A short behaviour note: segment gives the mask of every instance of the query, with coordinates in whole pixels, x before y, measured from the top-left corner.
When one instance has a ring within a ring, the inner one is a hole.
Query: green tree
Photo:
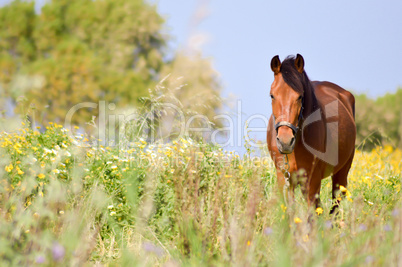
[[[74,105],[85,101],[96,102],[100,100],[112,101],[122,106],[136,103],[139,97],[147,95],[148,89],[154,85],[159,78],[159,73],[164,63],[163,57],[167,36],[163,34],[163,20],[154,7],[141,0],[54,0],[44,5],[40,13],[36,15],[33,2],[24,2],[16,0],[0,9],[0,80],[4,94],[15,102],[20,96],[26,99],[25,105],[30,104],[39,113],[43,113],[43,121],[63,121],[66,113]],[[22,77],[43,77],[41,86],[24,87],[26,90],[15,90],[15,83]],[[80,109],[73,119],[73,123],[82,123],[91,119],[97,113],[93,111]]]
[[[366,149],[371,149],[376,145],[380,145],[389,144],[395,147],[402,147],[402,89],[398,89],[396,93],[392,94],[387,94],[374,100],[369,98],[365,95],[356,95],[356,117],[357,137],[357,141],[356,143]]]

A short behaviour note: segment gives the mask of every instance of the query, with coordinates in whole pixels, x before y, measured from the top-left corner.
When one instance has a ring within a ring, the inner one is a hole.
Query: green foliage
[[[1,82],[14,100],[21,96],[25,97],[24,105],[30,105],[40,114],[45,111],[44,121],[61,121],[68,110],[76,104],[83,102],[95,102],[99,100],[114,101],[122,105],[135,104],[139,97],[147,94],[147,88],[153,84],[162,65],[163,49],[166,37],[161,34],[163,21],[154,8],[141,0],[129,1],[122,0],[98,1],[85,0],[75,1],[54,0],[44,5],[40,14],[35,14],[33,2],[14,1],[0,10],[0,22],[3,26],[0,32],[0,49],[2,53],[1,62],[2,72]],[[42,86],[35,88],[28,87],[26,91],[14,92],[11,80],[18,79],[18,75],[43,76]],[[85,110],[79,110],[73,120],[76,124],[87,121],[98,114]]]
[[[356,109],[357,145],[369,150],[373,148],[377,145],[384,145],[389,144],[395,147],[402,148],[402,89],[400,89],[394,94],[389,93],[375,100],[369,98],[365,95],[360,95],[356,96]]]
[[[207,111],[209,117],[215,114],[216,109],[220,107],[219,88],[217,77],[208,60],[203,59],[199,56],[192,57],[179,53],[171,61],[165,58],[167,36],[163,30],[163,20],[157,12],[155,7],[142,0],[54,0],[46,3],[39,14],[35,13],[33,2],[25,2],[17,0],[0,9],[0,87],[1,93],[10,98],[19,106],[16,111],[23,115],[28,115],[40,124],[50,121],[64,123],[65,114],[77,103],[105,101],[116,103],[120,110],[140,104],[139,99],[148,95],[148,88],[153,88],[158,81],[172,72],[172,77],[166,80],[172,86],[178,76],[185,76],[183,82],[188,84],[176,97],[180,100],[184,107],[196,104],[199,111]],[[74,115],[72,123],[81,125],[91,120],[93,116],[98,116],[98,110],[80,109]]]

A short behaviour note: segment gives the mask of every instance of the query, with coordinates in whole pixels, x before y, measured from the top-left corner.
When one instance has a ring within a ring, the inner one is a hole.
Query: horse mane
[[[304,105],[311,107],[310,113],[318,108],[318,103],[317,99],[315,95],[314,89],[304,69],[302,73],[299,73],[295,66],[295,56],[289,56],[281,63],[280,71],[285,82],[293,89],[304,97]],[[307,112],[305,108],[303,112]],[[302,115],[308,115],[307,113]]]

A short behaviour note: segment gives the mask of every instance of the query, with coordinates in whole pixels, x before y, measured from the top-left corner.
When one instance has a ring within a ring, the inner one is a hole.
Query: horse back
[[[351,117],[352,117],[354,122],[355,114],[355,99],[352,93],[333,83],[325,81],[313,81],[312,84],[314,88],[317,99],[321,107],[323,107],[328,104],[335,100],[339,100],[348,112]]]

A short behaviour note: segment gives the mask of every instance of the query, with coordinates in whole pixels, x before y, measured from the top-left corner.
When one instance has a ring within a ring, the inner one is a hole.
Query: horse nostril
[[[295,141],[295,137],[292,137],[291,141],[290,142],[290,146],[292,146],[293,145]]]

